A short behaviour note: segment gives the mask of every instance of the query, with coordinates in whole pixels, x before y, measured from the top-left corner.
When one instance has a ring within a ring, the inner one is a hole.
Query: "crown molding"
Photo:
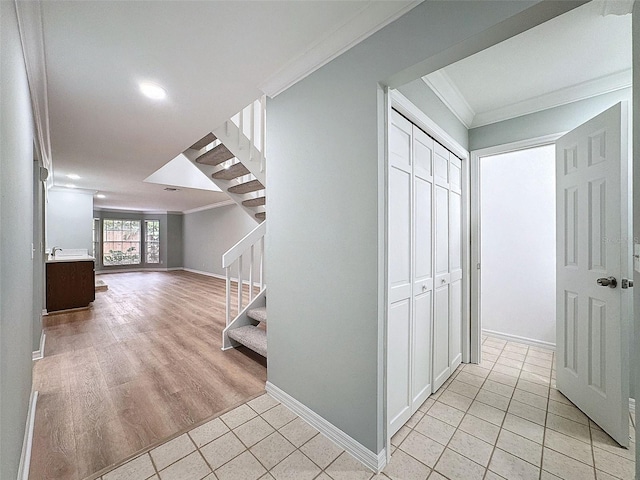
[[[19,1],[15,0],[15,4],[22,47],[29,87],[35,126],[36,126],[36,141],[41,157],[43,166],[53,173],[53,168],[50,135],[48,87],[44,36],[41,1]]]
[[[591,80],[545,94],[534,97],[503,107],[489,111],[477,113],[470,128],[475,128],[521,116],[530,114],[615,91],[631,87],[632,83],[632,70],[629,69]]]
[[[266,80],[259,88],[263,92],[271,98],[276,96],[382,28],[394,21],[422,2],[422,0],[412,0],[400,2],[367,2],[364,7],[353,16],[313,44],[304,52],[293,59]]]
[[[236,205],[236,202],[232,200],[226,200],[226,201],[194,208],[187,210],[181,212],[184,214],[189,214],[207,210],[218,208],[231,205]]]
[[[465,126],[470,129],[476,113],[468,103],[463,95],[449,76],[444,70],[439,70],[421,78],[438,97]]]

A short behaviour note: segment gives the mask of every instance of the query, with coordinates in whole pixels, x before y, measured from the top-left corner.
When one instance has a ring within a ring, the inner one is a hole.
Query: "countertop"
[[[82,261],[95,261],[95,258],[89,255],[71,255],[52,257],[50,254],[45,262],[48,263],[73,262]]]

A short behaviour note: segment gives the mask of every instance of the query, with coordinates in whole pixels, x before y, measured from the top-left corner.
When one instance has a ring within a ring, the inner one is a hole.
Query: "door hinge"
[[[477,263],[477,270],[480,270],[481,266],[481,264],[479,263]]]
[[[624,289],[632,288],[633,286],[633,280],[623,278],[621,281],[621,288]]]

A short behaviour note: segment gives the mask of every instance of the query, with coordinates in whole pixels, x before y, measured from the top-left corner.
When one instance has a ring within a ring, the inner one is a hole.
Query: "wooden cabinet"
[[[68,309],[86,307],[95,300],[95,282],[94,261],[88,261],[51,262],[46,264],[46,307],[48,312],[51,312]]]

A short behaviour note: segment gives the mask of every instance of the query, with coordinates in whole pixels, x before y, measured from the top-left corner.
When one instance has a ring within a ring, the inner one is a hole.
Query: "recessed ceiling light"
[[[178,188],[170,187],[165,187],[164,190],[167,191],[173,192],[175,191],[179,191],[179,189]]]
[[[141,82],[139,85],[140,90],[143,94],[149,98],[156,100],[161,100],[166,98],[167,94],[166,90],[160,86],[156,84],[148,82]]]
[[[100,199],[105,199],[106,197],[106,195],[102,194],[97,194],[96,197]]]
[[[74,180],[77,180],[81,178],[79,175],[75,174],[69,174],[68,173],[67,178]]]
[[[68,188],[76,188],[76,185],[72,184],[66,184],[65,186]]]

